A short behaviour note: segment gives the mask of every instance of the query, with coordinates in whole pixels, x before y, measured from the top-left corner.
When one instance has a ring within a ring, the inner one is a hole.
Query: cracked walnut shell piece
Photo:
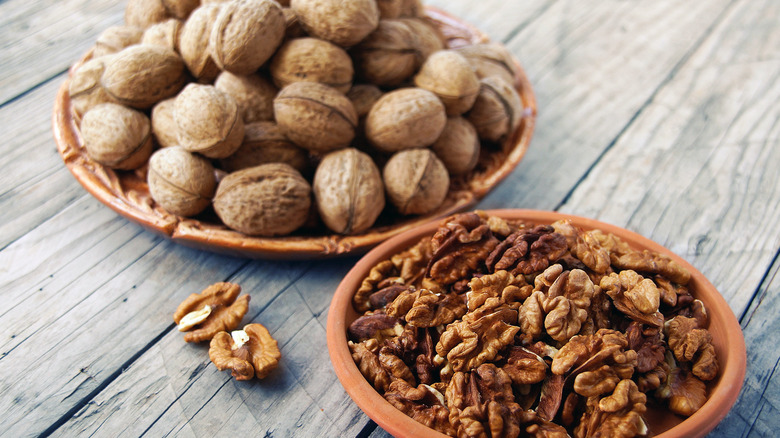
[[[241,290],[240,285],[224,282],[220,282],[211,285],[199,294],[192,294],[179,305],[173,316],[174,321],[177,325],[178,330],[188,332],[184,337],[185,342],[201,342],[210,340],[221,331],[229,331],[237,328],[247,311],[250,298],[249,294],[237,298]]]
[[[249,380],[256,376],[259,380],[265,377],[276,367],[281,356],[277,342],[270,334],[268,330],[261,324],[254,323],[245,326],[243,330],[234,331],[229,334],[224,331],[217,333],[211,341],[209,349],[209,358],[219,370],[231,369],[234,377],[238,380]]]

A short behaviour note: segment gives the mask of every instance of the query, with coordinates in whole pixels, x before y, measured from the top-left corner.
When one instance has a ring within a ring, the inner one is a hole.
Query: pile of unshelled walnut
[[[286,235],[317,219],[333,232],[352,235],[370,229],[383,210],[402,215],[419,215],[435,211],[444,201],[453,180],[474,170],[483,144],[503,142],[518,127],[523,105],[514,85],[518,70],[509,52],[501,44],[483,43],[448,49],[435,24],[426,18],[420,0],[225,0],[128,0],[124,25],[107,28],[98,38],[89,58],[73,71],[68,91],[87,155],[96,162],[117,170],[145,169],[151,198],[169,213],[187,217],[198,215],[211,206],[226,226],[249,235]]]
[[[547,225],[524,225],[477,212],[445,218],[434,235],[374,266],[354,296],[353,306],[362,315],[349,326],[349,347],[360,372],[396,408],[429,427],[453,436],[618,437],[643,436],[652,432],[643,415],[653,402],[683,416],[691,416],[707,399],[706,383],[717,376],[719,367],[708,326],[707,310],[688,288],[691,273],[665,255],[634,249],[617,236],[597,230],[585,231],[564,220]]]

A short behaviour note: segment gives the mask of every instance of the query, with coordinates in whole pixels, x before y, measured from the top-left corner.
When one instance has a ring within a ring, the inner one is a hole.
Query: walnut
[[[494,248],[485,261],[486,265],[490,271],[501,270],[509,270],[514,274],[530,274],[544,270],[553,262],[563,256],[567,249],[565,237],[555,232],[551,226],[540,225],[531,229],[521,229],[511,234]]]
[[[605,436],[614,437],[631,437],[648,434],[648,428],[642,416],[646,410],[646,395],[640,392],[633,381],[627,379],[620,381],[615,388],[613,394],[600,399],[596,396],[588,398],[586,410],[579,425],[575,429],[575,437]]]
[[[174,51],[178,50],[179,37],[182,25],[182,21],[175,18],[171,18],[167,20],[159,23],[153,24],[144,31],[141,43],[148,45],[157,45]]]
[[[553,359],[550,370],[555,374],[562,375],[570,374],[575,375],[585,371],[596,369],[606,364],[611,366],[612,370],[622,379],[630,378],[636,365],[636,352],[632,350],[627,350],[628,342],[623,333],[609,329],[601,329],[593,335],[581,335],[572,337],[569,342],[562,346]]]
[[[147,109],[163,99],[176,95],[186,82],[186,69],[181,57],[175,52],[160,46],[144,45],[133,45],[111,56],[106,63],[105,69],[101,78],[101,84],[104,89],[112,98],[121,103],[139,109]]]
[[[237,151],[228,157],[220,160],[218,165],[227,172],[231,172],[268,163],[281,163],[288,164],[302,174],[308,174],[310,166],[308,153],[287,139],[275,123],[271,121],[260,121],[246,124],[244,130],[244,139]]]
[[[446,285],[451,284],[462,278],[468,278],[481,267],[487,254],[499,243],[492,233],[487,222],[481,217],[475,213],[464,213],[449,217],[443,220],[439,228],[431,239],[433,252],[427,268],[427,275],[436,281]]]
[[[430,55],[414,78],[415,85],[432,92],[443,101],[447,115],[451,117],[458,116],[469,110],[476,100],[480,87],[479,80],[466,59],[456,51],[450,50],[440,50]]]
[[[285,18],[286,26],[285,35],[285,39],[298,38],[306,36],[306,32],[303,28],[297,15],[289,6],[285,6],[282,1],[278,3],[283,6],[282,11]],[[285,2],[289,4],[289,1]]]
[[[164,21],[170,18],[186,19],[190,14],[199,4],[200,0],[129,0],[125,9],[125,22],[129,24],[146,28],[156,23]]]
[[[116,53],[129,46],[140,43],[144,32],[144,27],[127,24],[125,25],[118,25],[110,26],[101,32],[98,36],[93,49],[92,54],[93,59],[110,54]]]
[[[353,49],[356,70],[362,80],[380,86],[398,86],[414,75],[418,68],[419,61],[415,45],[417,41],[410,27],[400,20],[382,19],[375,31]]]
[[[541,382],[547,377],[547,373],[548,367],[546,363],[540,356],[525,348],[518,346],[513,346],[510,350],[505,365],[501,367],[516,385],[529,385]]]
[[[416,327],[432,327],[443,326],[450,323],[463,316],[467,311],[465,303],[457,294],[436,294],[426,289],[408,290],[401,292],[397,298],[387,306],[387,314],[401,317],[409,324]]]
[[[475,127],[481,139],[496,142],[501,141],[513,132],[518,125],[523,109],[523,103],[516,89],[509,83],[499,77],[492,76],[480,80],[480,90],[475,102],[466,117]]]
[[[519,307],[522,303],[532,292],[532,286],[527,284],[524,277],[520,276],[515,276],[508,272],[502,270],[491,274],[472,278],[469,282],[469,292],[467,292],[467,300],[468,310],[472,311],[483,305],[488,298],[496,297],[500,299],[501,303],[509,306],[515,308]]]
[[[276,368],[281,357],[277,342],[263,325],[255,323],[245,326],[243,330],[235,331],[229,334],[224,331],[217,333],[211,341],[209,349],[209,357],[219,370],[231,369],[234,377],[238,380],[249,380],[253,377],[260,379],[265,378],[272,370]]]
[[[210,158],[223,158],[232,154],[240,147],[244,134],[244,124],[240,116],[236,101],[228,94],[218,90],[214,86],[189,83],[176,98],[174,105],[174,119],[177,129],[179,144],[184,148],[192,152],[196,152]]]
[[[418,70],[432,54],[445,48],[446,42],[444,38],[434,26],[422,16],[409,16],[398,20],[410,29],[412,36],[412,45],[415,55],[415,70]]]
[[[673,352],[676,359],[681,362],[691,362],[693,366],[692,372],[697,377],[705,381],[714,379],[717,374],[719,366],[710,334],[707,330],[698,326],[695,319],[679,315],[664,324],[664,333],[668,340],[669,349]]]
[[[394,301],[400,294],[408,289],[409,287],[401,284],[394,284],[380,289],[370,295],[368,301],[371,309],[385,309],[386,306]]]
[[[286,29],[286,22],[280,5],[272,0],[234,0],[223,5],[213,24],[209,39],[209,50],[215,63],[222,69],[240,75],[247,75],[253,73],[271,57],[282,42]]]
[[[274,114],[277,122],[283,133],[296,144],[312,152],[323,153],[348,146],[355,136],[355,131],[358,121],[357,115],[351,102],[346,96],[335,89],[323,84],[311,82],[295,82],[287,86],[280,91],[274,101]]]
[[[293,82],[303,81],[318,82],[330,86],[344,94],[351,88],[354,71],[351,58],[344,49],[330,42],[316,38],[306,37],[288,40],[279,49],[274,56],[270,64],[270,72],[275,84],[281,88]]]
[[[175,103],[175,97],[163,100],[159,102],[152,108],[151,115],[151,125],[154,136],[159,146],[164,148],[177,145],[179,144],[178,135],[178,130],[173,115]]]
[[[317,167],[312,185],[320,217],[328,228],[338,233],[345,234],[359,233],[371,227],[385,206],[384,188],[379,170],[368,155],[352,147],[328,153]]]
[[[438,139],[431,145],[431,149],[442,162],[451,175],[460,175],[468,173],[475,168],[478,162],[480,151],[480,143],[475,128],[464,117],[452,117],[447,119],[444,129]]]
[[[450,180],[446,168],[433,152],[428,149],[417,148],[400,151],[394,154],[386,164],[383,171],[383,179],[386,192],[391,202],[401,214],[427,214],[438,208],[444,201],[448,192]]]
[[[591,304],[591,298],[594,292],[594,286],[585,272],[578,269],[561,272],[549,289],[542,306],[546,314],[545,321],[545,328],[549,336],[558,341],[563,342],[568,340],[573,336],[579,333],[582,325],[588,316],[588,310]]]
[[[358,312],[364,312],[370,309],[369,302],[369,297],[378,290],[376,285],[397,273],[396,267],[391,260],[384,260],[371,268],[367,277],[362,280],[361,285],[356,292],[353,298],[353,308]],[[400,283],[403,284],[403,279]]]
[[[642,373],[651,372],[663,362],[666,349],[664,344],[661,330],[656,327],[649,327],[645,328],[642,324],[634,321],[627,327],[625,332],[629,345],[627,347],[637,352],[637,372]]]
[[[617,236],[594,230],[593,235],[605,249],[609,252],[612,264],[619,269],[655,274],[659,274],[680,285],[686,285],[690,279],[690,272],[667,256],[646,250],[641,251],[637,251],[633,249],[625,242]]]
[[[198,294],[192,294],[178,306],[173,316],[174,321],[177,325],[179,331],[187,331],[184,337],[185,342],[200,342],[211,340],[217,333],[234,330],[240,323],[247,311],[250,298],[249,294],[238,297],[241,291],[241,286],[232,283],[220,282],[211,285]]]
[[[518,73],[517,68],[511,54],[503,44],[495,42],[487,42],[460,47],[455,49],[470,62],[478,77],[482,79],[492,76],[497,76],[504,80],[507,84],[514,84]]]
[[[349,340],[348,345],[350,349],[352,357],[362,374],[372,385],[376,389],[385,392],[391,383],[390,375],[382,366],[377,355],[366,347],[366,343],[354,343]]]
[[[373,146],[382,151],[390,153],[406,149],[424,147],[433,144],[444,129],[447,120],[444,107],[439,99],[431,92],[418,88],[405,88],[395,90],[385,94],[374,104],[366,117],[366,136]]]
[[[215,211],[225,224],[229,227],[249,235],[271,236],[288,234],[302,226],[307,219],[311,203],[311,189],[309,184],[294,168],[282,163],[269,163],[231,173],[219,183],[213,202]]]
[[[618,273],[613,273],[601,279],[600,286],[612,300],[615,307],[630,318],[639,322],[657,327],[663,325],[663,315],[657,310],[660,303],[660,292],[651,279],[647,279],[631,270],[625,270]]]
[[[118,104],[110,103],[104,103],[94,107],[85,113],[80,128],[82,137],[86,151],[90,158],[99,163],[115,169],[135,169],[146,163],[152,151],[153,145],[150,120],[144,113]]]
[[[444,402],[444,397],[439,391],[428,385],[422,383],[416,387],[401,379],[396,379],[390,385],[384,396],[392,405],[405,414],[428,427],[451,436],[455,434],[455,430],[449,422],[449,411]]]
[[[156,151],[149,160],[149,167],[147,178],[150,193],[155,202],[170,213],[183,216],[194,216],[206,209],[210,204],[217,185],[214,170],[210,162],[202,157],[191,153],[178,146],[173,146]]]
[[[185,22],[180,31],[178,48],[182,58],[191,74],[196,78],[205,82],[213,81],[221,71],[212,57],[208,45],[209,37],[215,21],[221,7],[218,3],[205,3],[197,8]]]
[[[599,395],[613,391],[620,380],[620,379],[610,365],[604,365],[594,370],[582,372],[575,377],[573,387],[575,392],[583,396],[589,397]]]
[[[350,47],[360,42],[377,27],[379,20],[379,10],[374,0],[353,0],[346,4],[338,0],[290,0],[290,6],[295,12],[304,28],[309,34],[344,47]]]
[[[258,74],[240,75],[236,75],[227,71],[223,71],[216,79],[214,83],[215,88],[230,95],[237,103],[243,120],[246,124],[261,121],[272,121],[274,117],[273,112],[273,101],[278,91],[276,87],[268,81],[265,77]]]
[[[354,84],[348,91],[346,95],[353,104],[354,107],[359,118],[364,118],[374,104],[383,94],[382,90],[378,87],[372,84]]]
[[[400,335],[403,330],[399,318],[385,314],[378,313],[371,315],[363,315],[352,322],[348,328],[348,333],[351,340],[357,342],[362,342],[369,339],[375,339],[380,342],[392,337]]]
[[[509,324],[517,320],[517,312],[507,307],[503,306],[495,308],[478,318],[470,313],[466,314],[473,317],[449,324],[436,345],[436,352],[439,357],[446,358],[454,371],[469,371],[488,361],[495,359],[499,351],[513,342],[514,337],[521,328]]]
[[[556,232],[566,237],[569,249],[573,255],[594,272],[600,274],[606,273],[610,268],[610,255],[601,245],[597,238],[592,233],[573,226],[569,220],[560,220],[553,223],[552,225]]]
[[[107,56],[93,58],[78,67],[71,76],[68,87],[72,107],[76,115],[80,117],[90,109],[102,103],[116,103],[116,101],[105,91],[100,83],[100,79],[105,69],[105,65],[108,60]]]
[[[707,391],[705,383],[688,370],[678,366],[670,352],[667,352],[667,363],[669,367],[669,373],[655,393],[658,398],[667,402],[668,406],[671,411],[680,415],[687,416],[693,415],[697,411],[703,406],[707,399]]]

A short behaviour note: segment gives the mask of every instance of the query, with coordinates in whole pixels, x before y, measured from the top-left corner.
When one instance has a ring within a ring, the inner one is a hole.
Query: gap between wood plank
[[[44,79],[40,82],[20,93],[11,97],[0,103],[0,109],[19,100],[24,97],[52,81],[60,77],[64,74],[68,74],[69,68],[65,69],[57,72],[49,77]]]
[[[630,127],[641,114],[654,100],[658,94],[677,74],[681,69],[712,34],[713,31],[736,6],[739,0],[732,0],[727,7],[725,7],[717,17],[707,28],[698,39],[673,67],[669,73],[642,105],[636,111],[618,133],[601,152],[562,199],[554,208],[553,211],[558,211],[566,204],[582,182],[587,179],[592,171],[603,158],[615,145],[620,140]]]
[[[532,22],[547,12],[557,0],[549,2],[545,7],[537,11],[538,12],[522,22],[510,31],[501,41],[502,45],[508,46],[510,41],[513,39],[524,29]]]

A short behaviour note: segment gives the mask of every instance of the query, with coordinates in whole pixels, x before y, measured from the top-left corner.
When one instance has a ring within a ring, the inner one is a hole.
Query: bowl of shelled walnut
[[[217,252],[256,258],[316,258],[364,252],[388,238],[426,222],[472,207],[517,167],[529,145],[535,124],[536,104],[532,87],[518,62],[505,47],[458,18],[414,0],[362,0],[345,3],[337,0],[232,0],[224,2],[181,0],[128,0],[124,23],[102,31],[94,46],[71,69],[56,98],[53,114],[54,135],[60,156],[81,186],[119,214],[179,243]]]
[[[355,403],[382,428],[397,437],[491,436],[496,437],[539,436],[617,436],[702,437],[725,417],[741,391],[746,367],[745,344],[739,324],[723,297],[701,273],[669,250],[631,231],[590,219],[553,212],[526,210],[496,210],[459,213],[427,224],[387,240],[360,259],[337,288],[329,310],[327,325],[328,350],[337,376]]]

